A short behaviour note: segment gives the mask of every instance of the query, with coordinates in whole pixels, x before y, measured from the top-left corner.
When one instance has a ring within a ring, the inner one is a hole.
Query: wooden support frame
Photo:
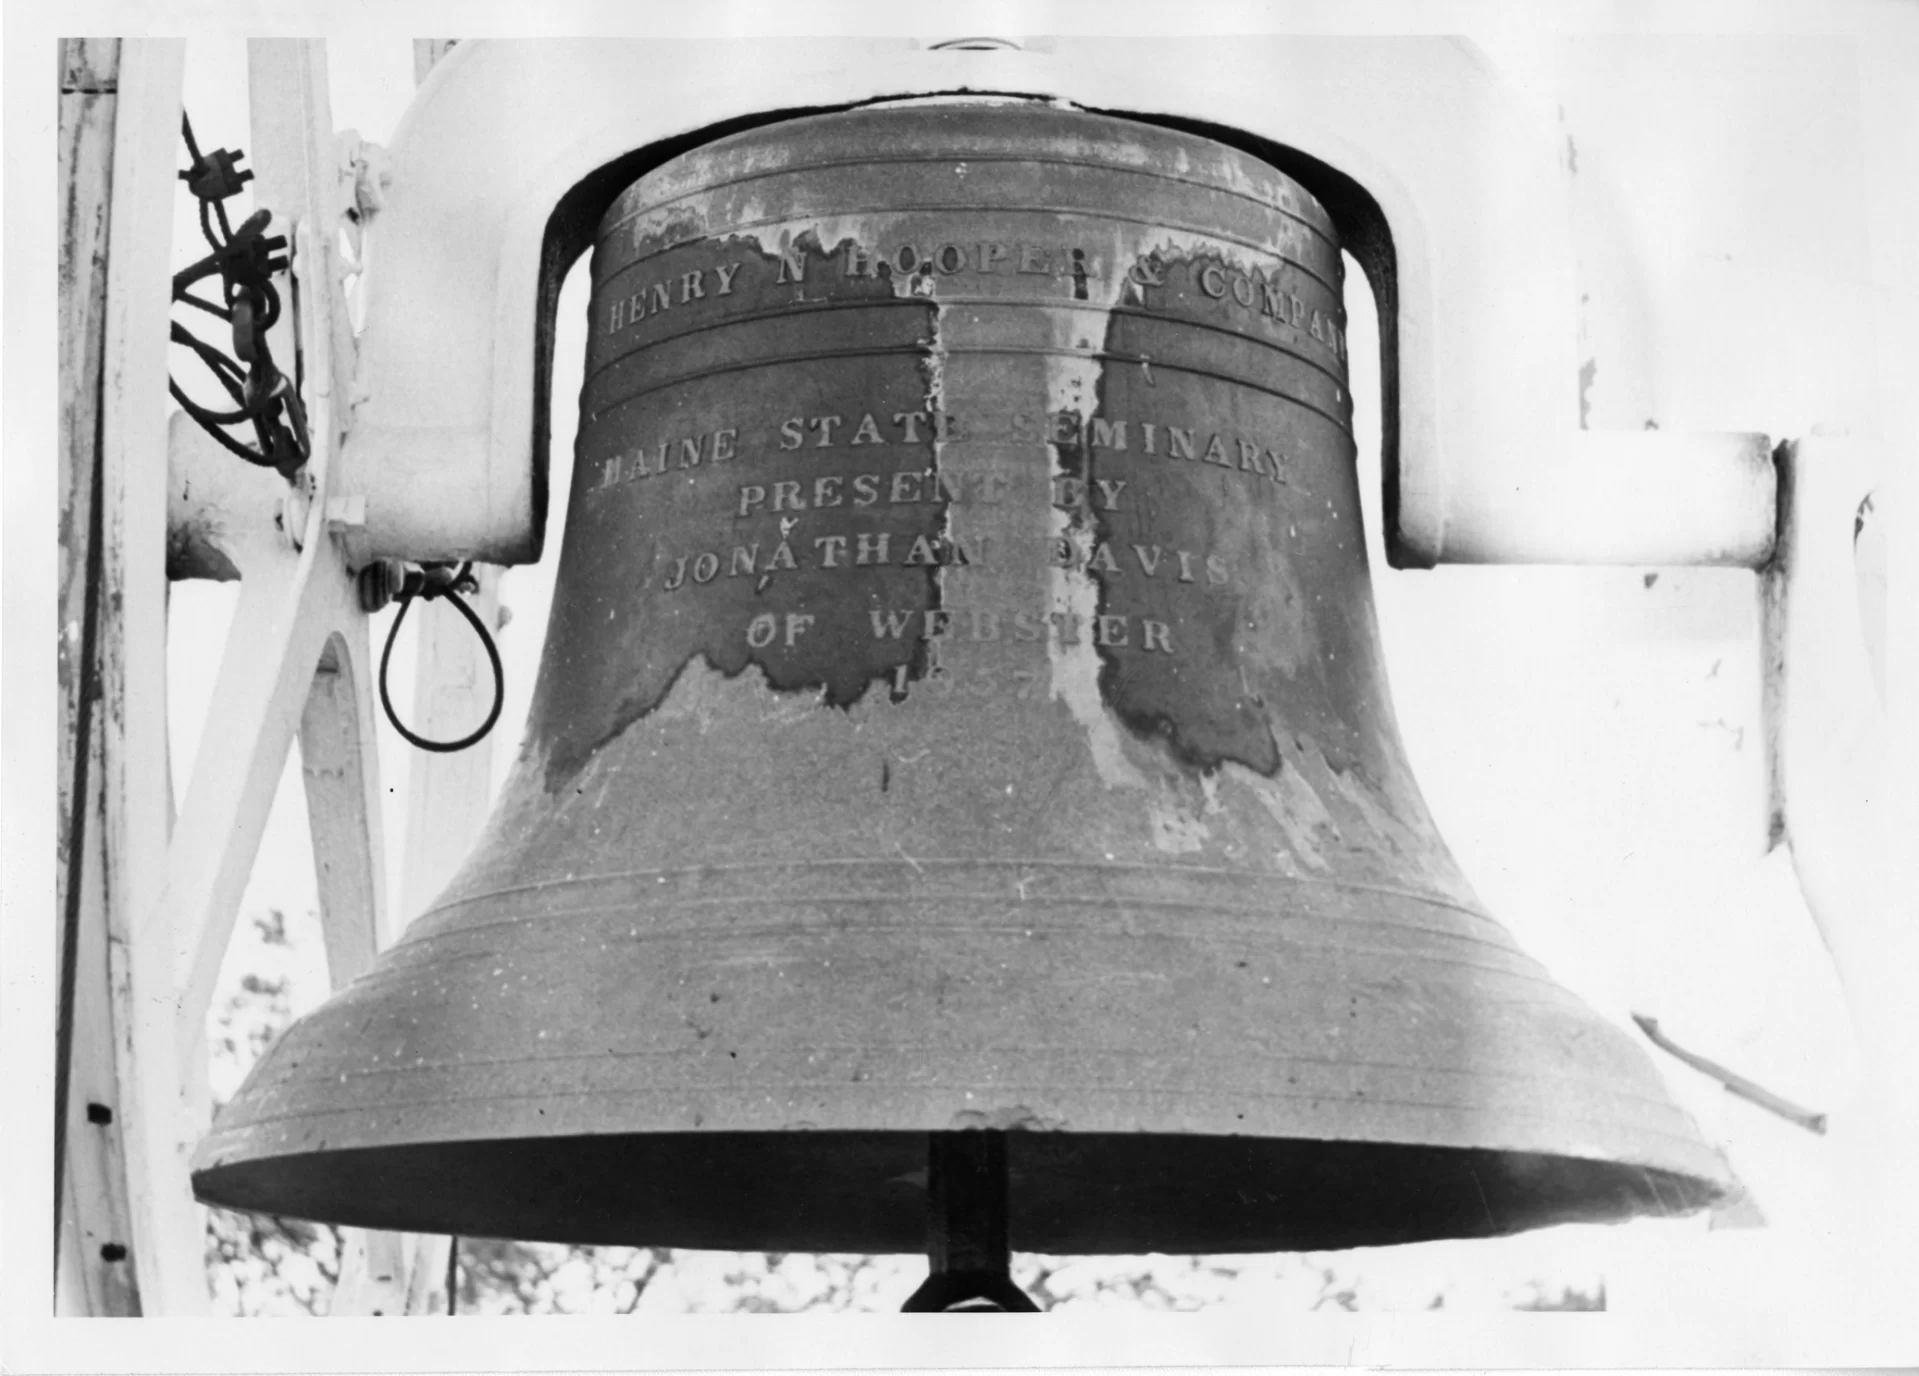
[[[60,247],[61,339],[61,525],[59,841],[57,858],[59,927],[55,1155],[55,1313],[131,1316],[140,1313],[140,1295],[129,1246],[132,1233],[109,993],[105,874],[104,699],[99,691],[102,660],[103,581],[96,561],[103,559],[104,481],[100,449],[109,227],[122,44],[118,39],[67,39],[62,42],[59,174],[64,189]]]
[[[357,976],[395,933],[386,894],[371,644],[347,551],[352,527],[329,502],[334,457],[350,425],[354,346],[333,238],[355,190],[331,128],[323,41],[262,40],[249,45],[256,194],[291,241],[296,286],[273,342],[277,358],[296,360],[315,453],[296,484],[235,461],[181,414],[165,422],[169,236],[175,188],[184,44],[144,41],[69,49],[62,84],[73,89],[63,172],[93,195],[78,202],[66,270],[67,449],[98,460],[98,490],[80,463],[69,476],[66,602],[104,605],[96,663],[71,665],[62,810],[90,824],[62,840],[74,856],[76,1026],[66,1133],[75,1167],[64,1175],[57,1309],[62,1313],[195,1314],[207,1307],[203,1219],[187,1181],[189,1156],[208,1119],[204,1017],[289,748],[300,740],[330,979],[336,987]],[[204,732],[178,819],[172,819],[165,708],[165,575],[170,556],[180,571],[241,577],[241,593],[212,695],[217,729]],[[445,1241],[350,1232],[336,1313],[420,1312],[445,1268]],[[471,714],[460,685],[478,683],[457,649],[427,650],[419,683],[423,720]],[[478,828],[472,802],[434,825],[435,841],[409,869],[409,892],[443,881]],[[421,779],[423,797],[486,796],[491,752],[462,756],[451,779]],[[76,730],[91,677],[98,679],[96,730]],[[480,605],[497,618],[494,574]],[[450,664],[454,690],[439,688],[440,664]]]
[[[401,904],[386,906],[389,922],[380,944],[389,944],[445,887],[485,823],[491,792],[493,746],[490,736],[467,750],[450,754],[415,752],[410,761]],[[454,1239],[436,1235],[397,1235],[350,1229],[330,1314],[340,1316],[447,1312],[447,1261]],[[492,687],[485,657],[469,626],[445,603],[429,602],[412,609],[416,651],[411,725],[432,740],[462,736],[484,715]],[[483,623],[497,630],[504,624],[498,598],[500,569],[476,565],[479,591],[467,600]],[[454,45],[454,39],[421,39],[414,42],[416,85]]]
[[[193,1201],[163,1184],[170,1170],[180,1169],[202,1077],[183,1076],[172,1054],[173,1037],[153,1038],[136,990],[143,989],[141,926],[157,899],[167,853],[170,794],[165,739],[165,335],[169,293],[167,236],[152,229],[171,220],[184,47],[178,40],[128,40],[120,44],[106,233],[97,426],[99,476],[87,575],[98,610],[92,665],[98,695],[89,750],[98,768],[97,810],[83,814],[85,832],[69,840],[97,855],[95,878],[82,878],[76,951],[105,951],[105,997],[90,1003],[88,1021],[75,1023],[76,1060],[96,1061],[102,1041],[112,1052],[112,1122],[87,1125],[112,1131],[68,1139],[99,1149],[95,1174],[110,1192],[76,1204],[67,1222],[83,1237],[104,1219],[127,1236],[100,1244],[94,1255],[124,1269],[109,1296],[90,1286],[60,1292],[63,1302],[105,1303],[145,1313],[192,1312],[203,1306],[206,1283]]]
[[[143,386],[128,389],[121,434],[105,426],[106,471],[128,470],[124,539],[109,545],[123,564],[120,596],[130,641],[138,633],[150,682],[118,684],[128,767],[107,778],[130,802],[168,790],[164,704],[164,554],[170,482],[213,514],[203,539],[242,575],[242,594],[214,691],[220,729],[206,733],[171,840],[153,823],[128,827],[117,860],[133,873],[159,880],[157,893],[132,892],[129,933],[116,946],[116,1032],[138,1271],[145,1313],[191,1314],[206,1307],[203,1223],[187,1182],[190,1153],[206,1123],[204,1018],[240,899],[294,732],[302,730],[321,765],[309,788],[327,852],[321,862],[323,901],[331,900],[328,950],[336,965],[370,958],[378,929],[382,855],[365,803],[377,795],[365,630],[351,575],[323,528],[330,459],[343,427],[333,379],[350,377],[351,343],[334,273],[331,234],[337,199],[330,143],[319,156],[307,116],[325,97],[324,53],[276,45],[275,89],[291,93],[294,130],[265,125],[255,141],[262,201],[284,207],[302,289],[279,327],[278,356],[301,359],[315,457],[297,485],[236,463],[197,432],[176,425],[171,445],[165,439],[166,241],[151,226],[170,222],[179,118],[181,46],[173,44],[165,91],[135,123],[127,101],[117,155],[128,188],[156,182],[132,213],[118,215],[113,243],[109,288],[109,333],[125,312],[122,367]],[[314,689],[323,660],[332,670]],[[349,908],[364,928],[351,933]]]

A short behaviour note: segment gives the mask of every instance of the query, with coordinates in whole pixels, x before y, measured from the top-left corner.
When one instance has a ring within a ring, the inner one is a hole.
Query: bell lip
[[[592,1137],[492,1139],[314,1151],[197,1166],[191,1180],[198,1200],[217,1207],[375,1229],[595,1245],[650,1245],[717,1250],[906,1253],[923,1251],[926,1132],[805,1130],[800,1132],[638,1133]],[[1007,1132],[1012,1245],[1019,1251],[1080,1255],[1260,1253],[1327,1250],[1502,1236],[1547,1226],[1681,1216],[1722,1204],[1739,1190],[1729,1170],[1705,1175],[1631,1162],[1544,1152],[1353,1141],[1190,1134]]]

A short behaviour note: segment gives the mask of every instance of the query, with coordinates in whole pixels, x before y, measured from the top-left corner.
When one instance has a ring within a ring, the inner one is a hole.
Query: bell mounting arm
[[[1327,202],[1379,298],[1389,547],[1396,563],[1504,562],[1762,565],[1772,550],[1774,478],[1762,435],[1583,431],[1579,413],[1579,281],[1565,224],[1567,177],[1554,136],[1468,43],[1450,39],[1270,36],[1211,49],[1207,66],[1161,62],[1145,98],[1135,63],[1106,43],[1062,37],[1049,52],[911,48],[906,41],[667,41],[464,42],[434,70],[392,144],[393,178],[369,275],[357,421],[342,453],[341,496],[364,499],[371,553],[384,557],[530,562],[542,545],[551,319],[559,281],[620,186],[697,138],[766,117],[764,90],[782,91],[783,115],[942,91],[1022,92],[1098,110],[1242,131]],[[638,68],[675,72],[673,82],[634,80]]]

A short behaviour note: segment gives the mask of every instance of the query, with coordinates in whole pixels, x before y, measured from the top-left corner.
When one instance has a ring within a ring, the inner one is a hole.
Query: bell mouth
[[[723,1250],[910,1253],[925,1249],[928,1134],[893,1130],[626,1134],[446,1142],[313,1152],[240,1161],[198,1171],[192,1183],[204,1203],[378,1229],[601,1245],[646,1245]],[[1099,1254],[1319,1251],[1454,1238],[1493,1237],[1551,1224],[1617,1222],[1636,1216],[1680,1215],[1708,1206],[1725,1193],[1715,1182],[1666,1170],[1548,1153],[1341,1141],[1143,1133],[1006,1133],[1011,1246],[1029,1252]]]

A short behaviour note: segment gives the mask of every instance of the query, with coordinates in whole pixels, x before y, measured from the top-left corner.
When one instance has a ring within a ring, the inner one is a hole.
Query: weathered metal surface
[[[769,127],[688,154],[641,179],[602,222],[571,515],[528,746],[475,860],[375,969],[279,1043],[202,1147],[196,1187],[218,1202],[382,1227],[698,1246],[910,1250],[920,1246],[927,1132],[1006,1129],[1013,1246],[1057,1251],[1256,1250],[1364,1245],[1701,1206],[1727,1178],[1636,1046],[1552,982],[1477,904],[1426,814],[1393,726],[1374,624],[1348,420],[1338,246],[1327,216],[1298,185],[1242,153],[1187,135],[1027,103],[896,106]]]

